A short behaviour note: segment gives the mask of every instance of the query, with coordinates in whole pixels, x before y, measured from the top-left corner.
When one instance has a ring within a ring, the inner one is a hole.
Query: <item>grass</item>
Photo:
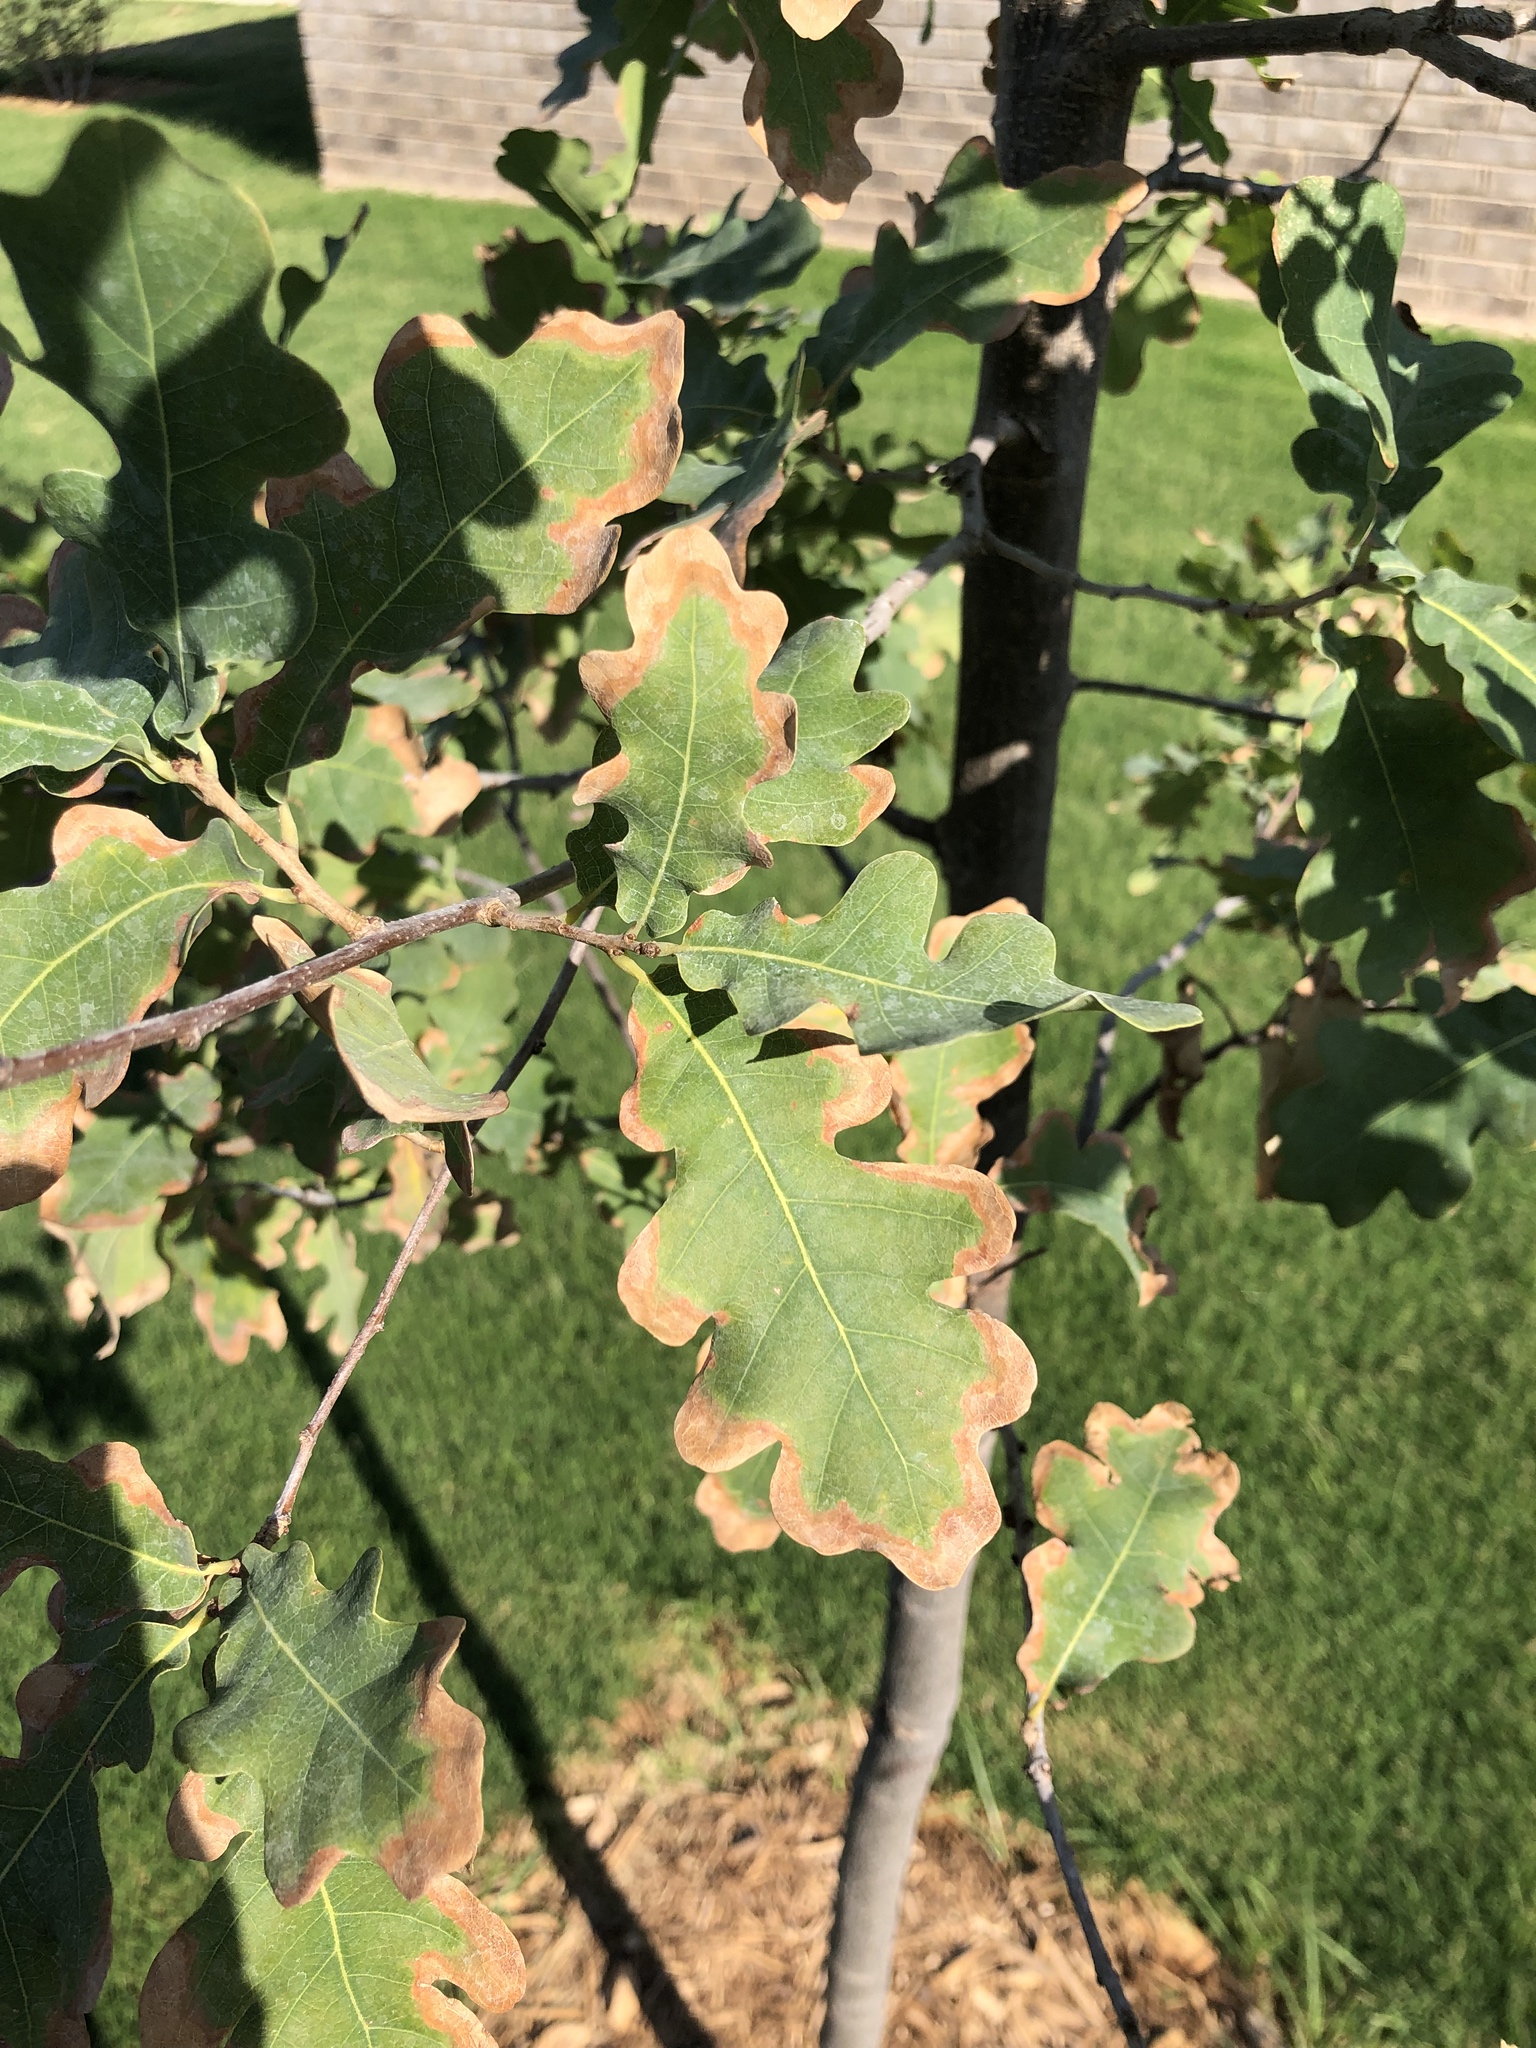
[[[1253,1069],[1228,1060],[1191,1103],[1184,1146],[1139,1131],[1136,1166],[1163,1189],[1156,1241],[1180,1273],[1180,1294],[1142,1313],[1108,1248],[1063,1228],[1020,1280],[1014,1311],[1041,1368],[1029,1438],[1077,1437],[1091,1401],[1181,1399],[1244,1470],[1243,1491],[1223,1526],[1244,1564],[1243,1584],[1203,1607],[1194,1654],[1167,1669],[1133,1668],[1053,1723],[1059,1786],[1076,1835],[1098,1868],[1173,1886],[1248,1963],[1268,1958],[1345,2038],[1462,2044],[1530,2041],[1536,1990],[1536,1517],[1536,1394],[1524,1324],[1536,1253],[1522,1160],[1480,1148],[1478,1184],[1456,1220],[1429,1228],[1394,1203],[1356,1232],[1252,1199]],[[469,1262],[444,1255],[413,1275],[317,1456],[299,1526],[333,1583],[369,1541],[385,1545],[387,1613],[456,1612],[472,1619],[454,1685],[488,1717],[487,1804],[504,1810],[589,1714],[609,1712],[633,1682],[638,1650],[666,1602],[731,1612],[761,1641],[845,1698],[867,1696],[880,1654],[882,1567],[870,1558],[817,1559],[789,1545],[737,1560],[713,1549],[669,1437],[692,1353],[661,1350],[625,1319],[612,1295],[620,1248],[569,1174],[520,1193],[521,1246]],[[129,1324],[117,1357],[99,1364],[58,1308],[59,1270],[28,1216],[0,1232],[0,1421],[18,1439],[67,1452],[109,1433],[130,1437],[209,1552],[239,1544],[263,1516],[327,1361],[307,1338],[230,1370],[210,1361],[182,1290]],[[1105,406],[1090,495],[1086,566],[1117,577],[1170,576],[1192,525],[1230,533],[1255,509],[1285,526],[1308,502],[1284,455],[1305,414],[1269,329],[1251,309],[1216,303],[1187,353],[1155,352],[1137,392]],[[1049,913],[1072,977],[1113,983],[1187,926],[1206,894],[1185,874],[1138,901],[1123,886],[1144,851],[1120,775],[1122,759],[1187,728],[1175,709],[1083,696],[1069,720]],[[383,467],[366,385],[379,349],[407,312],[475,303],[474,242],[501,227],[510,209],[373,194],[374,217],[301,343],[346,394],[365,461]],[[317,189],[288,86],[264,108],[246,66],[239,125],[205,100],[206,129],[145,103],[197,163],[240,180],[269,216],[281,259],[313,261],[318,233],[347,220],[356,200]],[[166,1857],[160,1823],[176,1767],[163,1748],[141,1780],[110,1773],[101,1789],[118,1892],[119,1951],[97,2027],[102,2041],[131,2040],[131,1985],[202,1875]],[[1521,489],[1536,407],[1528,400],[1452,458],[1426,523],[1449,523],[1492,576],[1520,567]],[[997,1546],[979,1570],[965,1702],[980,1757],[1002,1804],[1030,1811],[1017,1753],[1016,1586]],[[1185,620],[1151,607],[1083,606],[1080,669],[1191,687],[1220,685],[1222,666]],[[930,336],[871,381],[867,418],[960,445],[975,363],[958,343]],[[0,430],[4,491],[22,504],[47,463],[101,459],[88,424],[25,376]],[[183,31],[127,60],[162,76],[208,69],[188,23],[262,37],[279,81],[291,20],[188,5],[147,11],[134,32]],[[556,1049],[594,1109],[610,1109],[622,1074],[610,1028],[582,983],[561,1019]],[[0,185],[36,187],[51,173],[77,117],[7,114],[0,126]],[[1263,1015],[1285,963],[1217,936],[1200,963],[1247,1019]],[[1043,1036],[1041,1102],[1075,1101],[1092,1027],[1070,1019]],[[7,1664],[19,1671],[47,1641],[36,1573],[13,1592]],[[824,869],[797,855],[774,872],[792,908],[826,906]],[[511,847],[477,841],[477,864],[515,873]],[[1129,1047],[1110,1098],[1147,1071],[1146,1051]],[[197,1692],[190,1672],[165,1696],[165,1721]],[[974,1766],[958,1741],[946,1769],[966,1782]],[[388,1250],[364,1243],[376,1277]]]

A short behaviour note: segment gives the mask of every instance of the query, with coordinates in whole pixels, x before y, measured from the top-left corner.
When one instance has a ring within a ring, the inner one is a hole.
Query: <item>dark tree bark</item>
[[[968,911],[1011,895],[1042,916],[1061,730],[1071,694],[1072,592],[994,556],[981,556],[968,567],[963,598],[960,688],[951,806],[940,830],[940,852],[953,911]],[[922,1594],[894,1575],[885,1662],[874,1722],[850,1810],[831,1945],[823,2048],[879,2048],[899,1901],[919,1811],[947,1743],[958,1697],[971,1577],[944,1593]],[[1096,291],[1077,306],[1029,309],[1018,331],[983,351],[973,447],[984,463],[982,485],[988,522],[999,535],[1068,569],[1076,569],[1091,440],[1108,326],[1112,248]],[[1004,179],[1019,186],[1057,167],[1119,159],[1123,153],[1137,74],[1103,60],[1108,40],[1142,16],[1137,0],[1004,0],[999,41],[997,147]],[[1028,1068],[1020,1082],[988,1106],[1000,1149],[1012,1150],[1028,1126]],[[1006,1313],[1009,1278],[993,1284],[999,1299],[978,1303],[993,1313]]]

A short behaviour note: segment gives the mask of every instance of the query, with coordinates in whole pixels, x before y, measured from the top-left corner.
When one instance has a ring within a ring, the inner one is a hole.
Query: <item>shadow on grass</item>
[[[58,1287],[50,1288],[33,1269],[14,1265],[0,1271],[0,1304],[15,1310],[17,1327],[0,1338],[0,1374],[16,1373],[31,1384],[7,1425],[24,1439],[34,1433],[45,1435],[58,1451],[67,1454],[98,1434],[140,1442],[154,1437],[153,1419],[123,1371],[123,1354],[132,1334],[124,1330],[118,1351],[106,1359],[96,1356],[103,1336],[99,1316],[82,1329],[64,1318]]]
[[[432,1614],[457,1614],[466,1618],[458,1658],[478,1688],[486,1710],[508,1747],[522,1782],[528,1810],[552,1864],[586,1916],[614,1971],[624,1967],[631,1973],[646,2016],[662,2048],[713,2048],[713,2039],[689,2007],[635,1911],[567,1813],[552,1770],[553,1757],[527,1690],[462,1596],[447,1561],[402,1484],[356,1393],[349,1387],[337,1404],[328,1427],[340,1437],[359,1481],[385,1517],[423,1602]],[[328,1385],[336,1364],[318,1338],[304,1329],[304,1310],[286,1290],[278,1288],[293,1350],[319,1392]]]
[[[158,89],[143,111],[171,116],[214,130],[270,161],[301,172],[317,173],[319,158],[296,14],[237,22],[159,41],[117,47],[104,52],[95,70],[101,88],[110,93],[112,81],[153,80]]]

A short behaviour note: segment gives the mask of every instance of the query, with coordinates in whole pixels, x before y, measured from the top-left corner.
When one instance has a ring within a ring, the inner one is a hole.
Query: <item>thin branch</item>
[[[340,904],[315,880],[295,848],[289,847],[266,831],[223,786],[214,770],[191,756],[178,756],[164,764],[166,770],[196,793],[205,806],[221,815],[262,851],[290,879],[297,900],[355,938],[369,931],[378,921],[355,912]]]
[[[962,530],[939,543],[910,568],[892,580],[867,607],[863,619],[865,645],[871,645],[889,630],[903,606],[947,567],[973,552],[976,544],[973,536]]]
[[[516,794],[535,793],[559,793],[575,785],[587,771],[585,767],[544,773],[484,770],[479,771],[481,791],[502,790]]]
[[[906,837],[933,848],[938,847],[940,838],[939,821],[918,816],[891,804],[879,816],[879,821]]]
[[[1074,690],[1142,698],[1215,710],[1265,724],[1276,723],[1302,727],[1308,722],[1303,716],[1275,711],[1254,703],[1168,689],[1156,686],[1094,678],[1076,678]]]
[[[1369,178],[1395,133],[1426,67],[1428,59],[1421,57],[1408,82],[1396,108],[1383,127],[1369,155],[1354,169],[1344,174],[1345,181],[1363,181]],[[1436,28],[1445,28],[1446,0],[1440,0],[1441,19],[1436,22]]]
[[[193,1007],[163,1013],[49,1050],[0,1058],[0,1090],[61,1073],[91,1068],[127,1051],[171,1041],[192,1048],[211,1031],[282,998],[317,987],[387,951],[472,922],[571,938],[574,928],[557,917],[517,909],[518,894],[507,888],[501,895],[470,899],[372,928],[366,936],[316,958]],[[654,943],[595,934],[585,941],[613,954],[632,952],[653,956],[660,950]],[[547,876],[535,876],[524,886],[532,896],[546,894]]]
[[[1133,1126],[1158,1095],[1162,1078],[1160,1073],[1128,1098],[1107,1128],[1113,1133],[1123,1133]],[[1235,1032],[1213,1046],[1202,1050],[1203,1062],[1206,1068],[1232,1050],[1241,1048],[1254,1049],[1264,1042],[1266,1031]]]
[[[1225,199],[1240,198],[1271,205],[1278,205],[1292,188],[1290,184],[1251,179],[1241,176],[1195,171],[1181,163],[1177,165],[1165,164],[1147,175],[1149,189],[1165,192],[1186,192]]]
[[[296,1498],[321,1433],[364,1353],[382,1327],[396,1293],[452,1177],[447,1165],[439,1168],[369,1314],[337,1368],[312,1417],[301,1431],[298,1450],[273,1510],[254,1539],[269,1549],[287,1535]],[[532,1057],[543,1050],[548,1032],[573,983],[581,955],[596,936],[593,928],[601,914],[601,907],[593,907],[576,930],[568,954],[533,1025],[497,1079],[497,1089],[508,1089]]]
[[[1382,6],[1328,13],[1158,26],[1136,22],[1115,35],[1107,50],[1096,53],[1096,60],[1135,70],[1239,58],[1303,55],[1334,51],[1365,57],[1401,49],[1491,97],[1536,108],[1536,70],[1467,46],[1460,38],[1466,36],[1494,42],[1510,40],[1527,31],[1530,22],[1503,8],[1447,7],[1438,4],[1396,13]]]
[[[1056,1799],[1041,1715],[1032,1711],[1023,1723],[1028,1757],[1027,1766],[1079,1925],[1089,1949],[1098,1982],[1108,1998],[1128,2048],[1146,2048],[1139,2022],[1104,1942],[1065,1831]],[[1032,1631],[1033,1613],[1023,1566],[1033,1525],[1025,1485],[1022,1450],[1016,1431],[1011,1425],[1001,1429],[1007,1468],[1008,1519],[1011,1525],[1013,1558],[1020,1579],[1026,1640]]]
[[[1245,620],[1290,618],[1312,605],[1334,599],[1350,588],[1371,585],[1377,580],[1370,564],[1352,563],[1331,581],[1313,590],[1288,599],[1261,601],[1235,601],[1180,592],[1145,583],[1134,585],[1103,583],[1059,566],[1032,551],[1007,542],[988,527],[982,530],[981,542],[994,553],[1049,580],[1069,586],[1079,593],[1113,600],[1130,599],[1154,601],[1201,615],[1219,615]]]
[[[1133,973],[1117,992],[1120,997],[1132,997],[1140,988],[1181,962],[1216,924],[1223,921],[1243,906],[1246,900],[1238,895],[1220,898],[1186,933],[1152,961]],[[1096,1130],[1101,1109],[1104,1087],[1111,1065],[1116,1039],[1117,1019],[1107,1012],[1096,1038],[1093,1059],[1078,1120],[1076,1139],[1080,1148]]]

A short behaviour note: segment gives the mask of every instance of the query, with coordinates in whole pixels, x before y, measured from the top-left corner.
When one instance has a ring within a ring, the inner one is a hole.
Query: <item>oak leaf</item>
[[[608,293],[603,280],[578,278],[570,244],[559,237],[531,242],[518,227],[504,229],[501,241],[477,248],[490,313],[465,313],[464,326],[492,353],[503,357],[522,345],[544,317],[566,307],[601,315]]]
[[[260,1338],[272,1351],[282,1350],[289,1336],[279,1297],[267,1280],[251,1245],[242,1241],[239,1232],[219,1218],[210,1218],[204,1228],[195,1217],[167,1247],[173,1265],[192,1285],[194,1314],[215,1357],[227,1365],[244,1364],[253,1338]]]
[[[70,1629],[99,1624],[139,1611],[186,1612],[202,1595],[205,1583],[190,1530],[172,1516],[133,1446],[117,1442],[93,1446],[64,1464],[0,1438],[0,1594],[24,1571],[39,1566],[52,1570],[63,1584],[58,1620]]]
[[[1072,1118],[1064,1111],[1049,1111],[1037,1118],[1025,1143],[1001,1172],[1001,1186],[1029,1214],[1064,1213],[1096,1230],[1114,1246],[1137,1283],[1140,1307],[1177,1291],[1176,1275],[1147,1243],[1145,1232],[1159,1200],[1155,1186],[1133,1186],[1128,1143],[1120,1133],[1097,1132],[1079,1148]]]
[[[775,1443],[730,1470],[707,1473],[695,1491],[694,1505],[709,1523],[715,1542],[725,1551],[735,1554],[758,1551],[771,1547],[781,1532],[769,1499],[772,1478],[780,1453]]]
[[[647,274],[647,282],[664,288],[675,301],[703,301],[727,318],[743,310],[765,292],[790,286],[821,246],[821,234],[807,208],[798,200],[780,191],[758,219],[745,219],[740,213],[741,192],[732,197],[717,225],[703,234],[684,228],[663,260]]]
[[[1154,340],[1168,346],[1183,346],[1193,339],[1201,319],[1200,303],[1189,282],[1189,265],[1208,237],[1213,218],[1208,204],[1200,198],[1171,196],[1160,200],[1152,210],[1127,224],[1124,260],[1117,286],[1105,358],[1104,389],[1117,395],[1130,391],[1141,378],[1147,346]]]
[[[736,0],[736,12],[749,41],[753,65],[743,99],[743,115],[750,133],[786,184],[816,216],[837,219],[872,168],[855,138],[858,121],[893,113],[902,93],[903,67],[893,47],[871,24],[882,0],[858,0],[816,41],[806,41],[789,23],[776,0]]]
[[[1536,625],[1511,608],[1521,601],[1516,591],[1472,581],[1447,568],[1437,568],[1421,579],[1412,593],[1411,614],[1414,641],[1438,647],[1462,679],[1462,703],[1496,744],[1513,757],[1527,762],[1536,760]]]
[[[865,650],[862,630],[857,621],[829,618],[815,621],[784,641],[761,679],[766,688],[788,694],[795,702],[794,757],[785,774],[753,786],[745,805],[746,822],[767,841],[839,846],[850,842],[887,807],[895,792],[890,771],[862,760],[905,722],[911,711],[907,699],[894,691],[857,690],[854,681]]]
[[[677,1181],[665,1205],[632,1246],[619,1276],[620,1296],[632,1317],[664,1343],[686,1344],[709,1317],[716,1326],[675,1431],[682,1455],[707,1471],[727,1471],[776,1442],[783,1446],[770,1490],[774,1515],[791,1536],[826,1554],[873,1547],[930,1588],[954,1583],[999,1522],[995,1496],[975,1448],[983,1431],[1022,1412],[1035,1385],[1032,1359],[1012,1330],[982,1314],[941,1307],[929,1291],[940,1281],[993,1267],[1013,1242],[1012,1210],[989,1181],[957,1167],[854,1163],[835,1150],[837,1132],[868,1122],[887,1107],[891,1086],[886,1065],[827,1032],[750,1034],[722,995],[690,993],[669,966],[638,988],[630,1020],[638,1074],[620,1109],[624,1134],[649,1152],[675,1149]]]

